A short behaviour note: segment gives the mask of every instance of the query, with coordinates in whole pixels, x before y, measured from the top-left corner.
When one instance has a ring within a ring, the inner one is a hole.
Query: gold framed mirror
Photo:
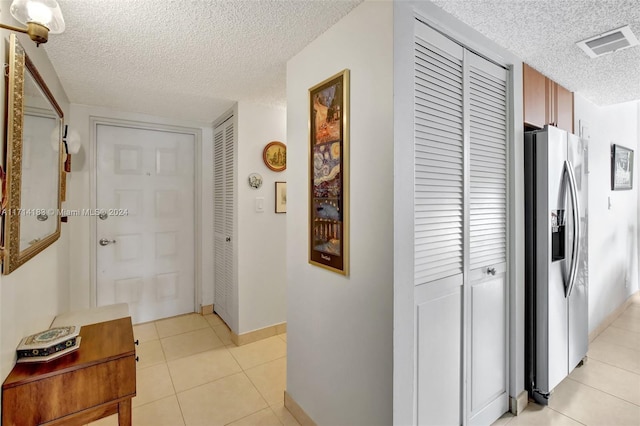
[[[9,69],[7,92],[7,134],[5,152],[6,188],[3,221],[3,274],[9,274],[45,249],[59,238],[61,225],[60,214],[61,204],[62,144],[63,112],[24,49],[17,40],[15,34],[10,34]]]

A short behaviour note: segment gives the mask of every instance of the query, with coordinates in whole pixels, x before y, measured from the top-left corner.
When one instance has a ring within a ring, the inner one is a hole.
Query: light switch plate
[[[256,197],[255,200],[255,211],[259,213],[263,213],[264,211],[264,197]]]

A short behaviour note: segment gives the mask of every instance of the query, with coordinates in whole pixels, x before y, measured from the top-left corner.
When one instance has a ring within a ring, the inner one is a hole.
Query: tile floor
[[[244,426],[299,425],[283,404],[283,393],[286,382],[286,333],[239,347],[231,342],[228,328],[217,316],[192,314],[135,326],[134,333],[141,345],[136,349],[140,359],[137,365],[137,396],[133,400],[133,426],[223,425]],[[544,425],[640,425],[640,296],[636,296],[630,306],[589,345],[588,360],[583,367],[577,368],[556,388],[548,406],[544,408],[531,402],[521,415],[515,416],[508,413],[495,422],[493,426]],[[117,418],[112,416],[91,424],[95,426],[117,425]]]
[[[286,333],[238,347],[231,342],[228,327],[215,315],[202,315],[191,314],[134,326],[134,335],[141,342],[136,351],[140,359],[137,365],[137,395],[133,400],[133,426],[223,425],[244,426],[262,425],[266,426],[299,425],[283,404],[283,394],[286,383]],[[117,425],[116,415],[99,420],[90,425],[97,426]]]
[[[494,426],[543,425],[605,425],[609,426],[640,425],[640,296],[636,294],[631,305],[606,329],[590,343],[587,362],[581,367],[577,368],[556,387],[547,407],[543,407],[530,402],[526,410],[520,416],[514,416],[508,413],[494,423]]]

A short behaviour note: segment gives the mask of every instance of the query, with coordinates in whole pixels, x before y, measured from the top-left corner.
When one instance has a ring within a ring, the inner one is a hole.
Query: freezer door
[[[588,148],[587,141],[569,133],[567,145],[569,161],[573,164],[579,202],[579,215],[580,243],[577,254],[568,253],[568,259],[573,255],[579,256],[577,262],[578,266],[576,280],[568,300],[568,333],[569,337],[568,358],[568,372],[570,373],[586,354],[588,347],[588,233],[587,225],[588,221]],[[573,228],[573,221],[577,219],[570,214],[567,218],[568,222],[567,247],[571,247],[571,243],[575,237],[572,232]],[[572,211],[569,207],[566,211]]]
[[[568,267],[571,251],[566,245],[566,237],[561,240],[565,247],[560,250],[554,249],[554,231],[563,231],[559,227],[567,228],[566,219],[570,206],[567,202],[568,195],[564,173],[564,165],[567,153],[567,132],[547,125],[544,131],[536,133],[536,198],[536,316],[536,387],[542,392],[550,392],[568,373],[567,363],[568,351],[568,332],[567,301],[565,297],[565,282],[568,276]]]

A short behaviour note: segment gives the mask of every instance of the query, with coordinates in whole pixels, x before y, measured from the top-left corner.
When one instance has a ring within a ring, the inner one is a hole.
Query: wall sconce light
[[[73,129],[69,130],[68,125],[65,125],[62,140],[66,155],[64,166],[64,171],[68,173],[71,172],[71,155],[76,154],[79,152],[81,145],[81,139],[78,132]],[[51,141],[52,147],[55,152],[58,152],[59,136],[59,128],[57,127],[51,132]]]
[[[62,33],[65,29],[65,23],[59,6],[56,0],[14,0],[10,7],[10,13],[19,22],[27,26],[27,28],[16,27],[0,23],[0,27],[9,30],[28,34],[31,39],[35,42],[37,46],[48,41],[48,33],[55,34]]]

